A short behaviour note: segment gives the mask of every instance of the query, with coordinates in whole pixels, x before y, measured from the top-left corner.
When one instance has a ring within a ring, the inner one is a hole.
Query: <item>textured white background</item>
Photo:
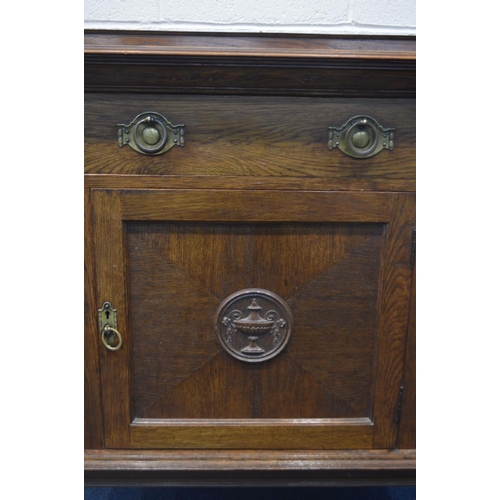
[[[415,0],[182,0],[178,2],[163,0],[85,0],[85,29],[119,29],[142,30],[252,32],[363,34],[416,35],[416,17]]]

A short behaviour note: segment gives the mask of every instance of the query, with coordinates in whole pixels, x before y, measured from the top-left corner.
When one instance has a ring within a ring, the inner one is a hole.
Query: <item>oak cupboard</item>
[[[403,484],[415,481],[415,39],[387,38],[91,32],[85,33],[85,471],[87,484]]]

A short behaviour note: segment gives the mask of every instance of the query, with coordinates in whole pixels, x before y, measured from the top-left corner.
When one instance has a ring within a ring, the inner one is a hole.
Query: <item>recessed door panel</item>
[[[139,418],[334,418],[371,417],[376,339],[378,321],[377,298],[384,224],[287,223],[283,224],[189,224],[135,222],[125,225],[129,252],[130,304],[133,350],[133,388],[135,416]],[[222,301],[231,294],[247,288],[267,289],[280,297],[289,305],[293,319],[293,329],[286,347],[274,358],[255,364],[252,352],[242,360],[233,358],[231,352],[245,351],[247,342],[245,333],[237,330],[221,342],[239,343],[239,348],[226,352],[216,338],[215,314]]]

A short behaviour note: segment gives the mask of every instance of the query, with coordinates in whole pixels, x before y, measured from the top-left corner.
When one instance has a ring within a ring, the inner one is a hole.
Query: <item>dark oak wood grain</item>
[[[181,176],[98,174],[85,174],[84,181],[86,188],[146,189],[248,189],[292,191],[296,190],[319,191],[411,191],[415,190],[415,180],[361,179],[356,178],[346,179],[333,178],[277,177],[267,177],[241,176],[237,177],[225,176]]]
[[[86,483],[100,485],[265,485],[412,484],[415,480],[415,277],[410,265],[411,237],[415,223],[416,153],[415,104],[415,39],[410,37],[300,36],[249,34],[202,34],[87,31],[85,37],[85,411]],[[231,293],[255,287],[273,291],[289,306],[294,323],[288,344],[276,357],[257,364],[232,357],[216,335],[216,310]],[[117,145],[117,123],[128,123],[143,111],[158,111],[175,124],[185,124],[185,145],[158,156],[147,156]],[[394,127],[395,148],[364,159],[354,159],[328,147],[328,127],[340,126],[355,115],[369,115],[385,127]],[[123,347],[114,353],[105,348],[98,333],[97,309],[108,299],[117,310]]]
[[[265,222],[299,221],[318,222],[322,221],[343,222],[387,222],[390,217],[391,209],[387,202],[388,196],[384,193],[357,193],[347,192],[335,193],[335,197],[329,192],[295,192],[288,197],[279,191],[263,192],[257,190],[245,192],[214,190],[155,190],[145,191],[122,191],[123,220],[136,220],[163,221],[167,220],[186,221],[216,221]]]
[[[171,93],[194,94],[243,94],[341,96],[378,96],[411,97],[415,95],[415,61],[416,47],[415,38],[327,36],[278,36],[219,34],[176,34],[87,32],[85,36],[85,81],[87,91]]]
[[[143,421],[133,422],[130,428],[130,447],[151,449],[160,448],[207,449],[275,449],[353,449],[364,449],[371,448],[373,430],[373,426],[368,419],[349,419],[349,421],[314,421],[296,421],[254,422],[236,420],[231,423],[227,421],[200,422],[195,420],[191,423],[188,419],[176,425],[173,421]]]
[[[196,96],[142,95],[133,99],[126,95],[89,94],[85,108],[85,172],[92,174],[134,174],[180,176],[197,176],[264,177],[264,185],[269,178],[289,177],[316,178],[351,182],[352,186],[372,181],[399,182],[400,186],[407,189],[415,180],[415,101],[388,99],[322,99],[278,97]],[[119,149],[117,137],[117,123],[130,123],[140,112],[157,111],[176,124],[185,124],[185,147],[175,147],[164,155],[150,156],[139,154],[127,146]],[[339,127],[356,115],[368,115],[377,120],[382,126],[395,128],[395,146],[392,151],[384,150],[373,157],[360,160],[349,157],[337,149],[330,151],[328,147],[328,126]]]
[[[138,191],[94,190],[94,216],[97,236],[112,243],[110,248],[96,245],[100,294],[108,294],[108,300],[122,305],[123,315],[128,318],[127,308],[133,310],[131,334],[124,335],[125,350],[107,354],[110,361],[101,369],[109,374],[103,389],[109,396],[104,400],[105,426],[112,421],[107,446],[160,447],[291,448],[370,448],[374,431],[378,447],[395,446],[394,415],[386,409],[396,406],[398,383],[402,376],[404,343],[400,337],[400,318],[408,316],[409,289],[404,289],[405,268],[401,264],[407,253],[405,236],[414,209],[412,196],[387,193],[295,192],[292,201],[283,200],[281,192],[201,190],[148,190]],[[274,364],[241,366],[225,354],[209,330],[220,299],[250,284],[281,290],[294,312],[297,341]],[[254,424],[231,426],[227,418],[256,417]],[[276,418],[278,424],[267,427],[257,419]],[[188,423],[191,418],[213,419],[206,424]],[[295,396],[303,398],[311,404],[300,407]],[[380,274],[380,256],[386,260]],[[296,418],[302,419],[299,426],[291,424]],[[174,424],[174,418],[181,418],[181,426]],[[135,383],[129,378],[133,366]],[[380,319],[377,304],[382,303]]]
[[[102,447],[102,413],[98,348],[98,328],[96,311],[98,307],[95,295],[94,263],[91,196],[91,189],[85,189],[84,202],[85,227],[84,272],[85,287],[84,292],[84,408],[85,412],[84,425],[84,437],[85,449],[97,449]]]
[[[109,301],[117,311],[118,321],[117,327],[123,337],[123,347],[115,352],[107,350],[99,337],[101,376],[101,387],[103,404],[104,428],[104,439],[105,447],[115,448],[118,442],[122,446],[127,446],[128,436],[127,428],[131,411],[129,395],[129,371],[122,368],[129,365],[130,355],[130,344],[128,334],[129,327],[127,310],[126,273],[123,253],[122,222],[121,218],[120,199],[118,193],[111,191],[106,193],[93,191],[92,196],[94,223],[94,245],[97,292],[97,302],[100,308],[105,301]],[[120,408],[119,415],[114,415],[110,418],[106,408]]]
[[[412,289],[406,345],[404,380],[404,395],[402,401],[401,418],[398,437],[398,447],[405,449],[412,449],[416,448],[416,264],[413,269],[412,280]]]
[[[371,224],[293,224],[265,225],[133,223],[126,225],[130,252],[130,305],[137,312],[133,315],[136,416],[144,418],[318,418],[360,417],[371,415],[370,395],[371,391],[377,312],[377,286],[382,226]],[[289,303],[296,321],[295,332],[286,351],[270,363],[248,365],[228,356],[215,341],[213,319],[220,302],[232,293],[251,286],[272,290]]]
[[[149,486],[183,486],[187,484],[199,486],[271,486],[382,485],[394,485],[415,484],[415,455],[412,451],[386,450],[372,450],[321,452],[233,452],[229,451],[215,453],[203,450],[179,452],[140,451],[132,452],[124,450],[109,451],[104,450],[86,452],[85,484],[100,486],[132,485]]]
[[[415,469],[416,459],[414,450],[348,450],[326,451],[252,451],[166,450],[92,450],[85,453],[86,470],[85,481],[87,485],[108,486],[116,485],[167,486],[182,485],[213,486],[217,485],[248,486],[264,485],[283,486],[368,485],[415,484]]]
[[[380,296],[380,320],[378,362],[375,380],[375,406],[373,418],[374,422],[382,419],[390,423],[390,426],[379,427],[374,437],[374,448],[381,448],[394,446],[398,429],[397,416],[398,392],[403,378],[404,354],[411,288],[411,274],[410,261],[412,232],[415,224],[415,194],[394,194],[392,198],[392,222],[387,229],[387,242],[383,259],[382,277],[380,281],[381,291]]]
[[[379,60],[415,60],[415,37],[379,37],[341,36],[279,35],[224,33],[179,33],[112,32],[87,30],[85,34],[85,54],[108,54],[152,55],[215,56],[253,57],[260,56],[289,58],[287,59],[305,58],[309,60],[313,58]]]

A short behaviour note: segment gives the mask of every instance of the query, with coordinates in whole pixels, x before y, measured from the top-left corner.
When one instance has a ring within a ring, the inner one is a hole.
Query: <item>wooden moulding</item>
[[[334,36],[308,35],[279,35],[223,33],[182,33],[115,31],[86,30],[85,35],[85,52],[89,54],[111,54],[158,55],[245,57],[251,56],[280,57],[291,59],[304,58],[355,59],[415,60],[415,37],[353,36],[338,35]]]
[[[385,179],[378,179],[368,180],[358,179],[298,178],[246,177],[196,176],[126,175],[111,174],[85,174],[84,182],[86,188],[114,189],[216,189],[281,190],[336,191],[352,191],[361,190],[390,192],[415,191],[415,180],[399,180],[389,181]]]
[[[208,451],[204,450],[168,451],[87,450],[85,454],[85,484],[89,486],[225,486],[268,486],[375,485],[415,485],[415,450],[305,451]]]
[[[313,36],[305,35],[213,34],[149,33],[86,31],[85,36],[85,83],[87,91],[114,92],[156,92],[210,94],[245,94],[288,95],[410,97],[415,95],[415,64],[416,42],[414,37]]]

